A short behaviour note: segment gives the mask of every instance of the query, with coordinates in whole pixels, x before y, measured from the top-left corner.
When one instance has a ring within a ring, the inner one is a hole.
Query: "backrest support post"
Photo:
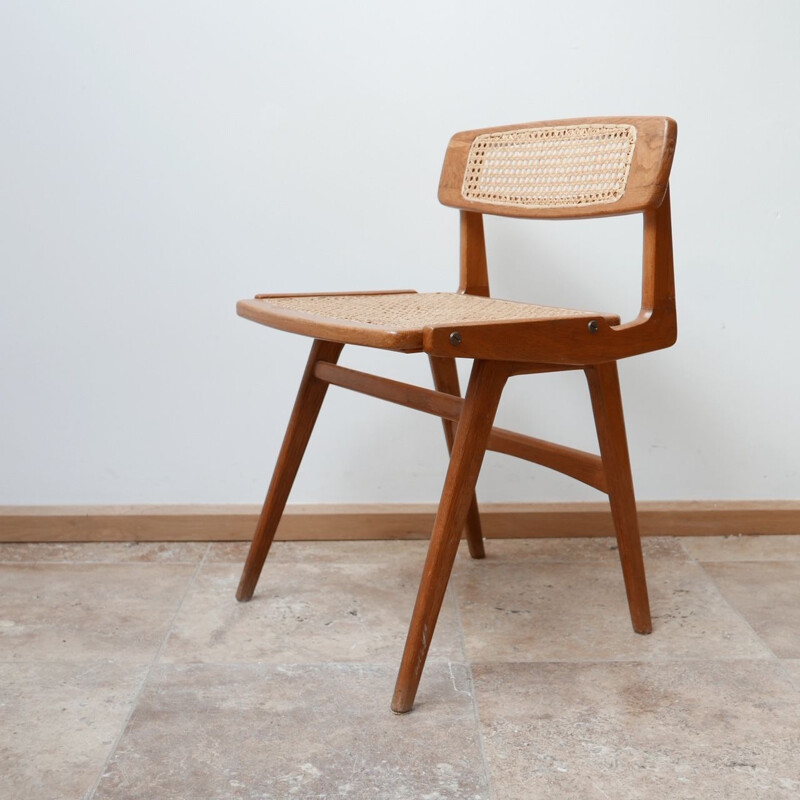
[[[490,296],[487,262],[482,214],[463,210],[460,213],[460,278],[459,293],[489,297]]]
[[[675,318],[675,295],[670,200],[668,187],[659,207],[647,209],[644,213],[642,305],[641,316],[659,316],[666,322],[669,317]]]

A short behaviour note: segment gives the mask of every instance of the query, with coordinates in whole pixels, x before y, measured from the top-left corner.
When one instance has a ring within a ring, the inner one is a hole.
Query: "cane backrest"
[[[565,218],[615,215],[642,211],[659,205],[666,191],[677,131],[674,121],[666,117],[605,117],[530,123],[462,132],[453,136],[448,147],[440,183],[439,198],[443,204],[481,213],[532,218]]]

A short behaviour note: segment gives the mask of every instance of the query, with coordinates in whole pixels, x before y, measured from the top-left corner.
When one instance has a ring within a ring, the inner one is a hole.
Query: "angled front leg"
[[[502,390],[510,372],[509,364],[490,361],[476,361],[473,367],[463,410],[456,432],[449,465],[431,539],[392,702],[393,711],[403,713],[411,710],[458,547],[461,532],[464,526]]]
[[[603,466],[614,523],[632,623],[635,631],[644,634],[652,633],[652,626],[637,514],[616,361],[589,366],[585,370],[589,385]]]
[[[434,382],[434,388],[438,391],[461,397],[460,392],[459,382],[455,359],[430,356],[429,359]],[[478,505],[476,496],[473,492],[466,519],[465,532],[471,557],[475,559],[485,558],[485,552]],[[457,423],[443,418],[442,420],[448,452],[452,452]]]
[[[343,347],[340,343],[315,340],[312,347],[266,497],[242,574],[236,596],[239,601],[247,601],[251,599],[277,528],[329,384],[314,377],[314,367],[318,361],[336,363]]]

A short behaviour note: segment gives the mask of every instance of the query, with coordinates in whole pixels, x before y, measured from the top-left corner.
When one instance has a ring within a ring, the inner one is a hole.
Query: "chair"
[[[440,416],[451,455],[391,707],[397,714],[411,710],[463,529],[473,558],[485,556],[475,486],[486,448],[548,466],[609,494],[633,630],[647,634],[652,627],[616,364],[616,360],[672,345],[677,340],[668,180],[676,141],[677,123],[666,117],[578,118],[458,132],[448,144],[438,194],[441,203],[460,209],[460,285],[457,293],[374,292],[306,295],[262,295],[238,302],[237,312],[252,321],[314,338],[306,367],[236,595],[241,602],[251,598],[328,386],[332,384]],[[643,270],[641,311],[634,320],[621,324],[618,316],[490,298],[482,214],[539,219],[591,218],[642,212],[643,216]],[[503,386],[511,376],[582,368],[587,376],[599,444],[599,456],[492,427]],[[338,366],[337,360],[345,343],[410,353],[424,352],[429,357],[435,391]],[[465,398],[460,395],[455,358],[474,359]]]

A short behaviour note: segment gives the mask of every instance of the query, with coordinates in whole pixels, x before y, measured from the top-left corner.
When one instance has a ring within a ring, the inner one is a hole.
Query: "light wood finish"
[[[552,121],[456,133],[448,146],[439,187],[440,202],[460,209],[460,284],[457,293],[424,294],[379,292],[360,297],[349,295],[260,296],[238,303],[238,314],[261,323],[316,339],[237,597],[250,599],[328,383],[442,416],[451,456],[392,704],[397,713],[411,710],[461,533],[469,518],[468,535],[473,555],[483,555],[474,486],[487,447],[557,469],[609,494],[633,629],[644,634],[652,629],[616,366],[616,360],[670,346],[677,337],[668,182],[677,134],[676,123],[667,117],[615,117]],[[642,304],[636,319],[622,323],[618,315],[498,301],[490,296],[482,213],[551,220],[636,213],[643,213]],[[584,368],[588,379],[600,446],[600,456],[495,428],[492,423],[505,381],[513,375],[560,370],[566,368]],[[426,352],[431,358],[436,392],[335,365],[342,344],[356,344],[406,352]],[[465,400],[459,398],[454,358],[475,360]]]
[[[652,633],[652,626],[630,465],[616,361],[592,366],[586,369],[604,471],[633,627],[636,632],[644,634]]]
[[[278,526],[292,486],[329,384],[316,378],[314,370],[318,361],[336,362],[342,350],[341,344],[315,340],[312,347],[268,491],[256,528],[237,591],[237,601],[250,601]]]
[[[431,537],[428,553],[396,684],[392,704],[392,711],[403,713],[411,710],[457,550],[460,532],[465,522],[501,393],[510,372],[509,368],[501,362],[475,361],[465,399],[464,410],[457,429],[445,482]]]
[[[442,359],[430,356],[430,365],[433,377],[435,389],[440,392],[460,397],[460,388],[455,359]],[[485,552],[477,498],[474,493],[469,506],[465,526],[465,535],[471,557],[475,559],[485,558]],[[452,452],[457,423],[443,417],[442,421],[448,453]]]
[[[163,506],[0,506],[0,542],[33,543],[195,541],[250,541],[259,516],[259,505],[199,505]],[[639,501],[637,505],[641,536],[800,535],[800,501]],[[287,504],[274,540],[293,541],[413,540],[428,539],[437,510],[434,504]],[[482,503],[481,508],[482,533],[486,539],[592,538],[616,535],[608,502],[572,502],[568,503]]]

